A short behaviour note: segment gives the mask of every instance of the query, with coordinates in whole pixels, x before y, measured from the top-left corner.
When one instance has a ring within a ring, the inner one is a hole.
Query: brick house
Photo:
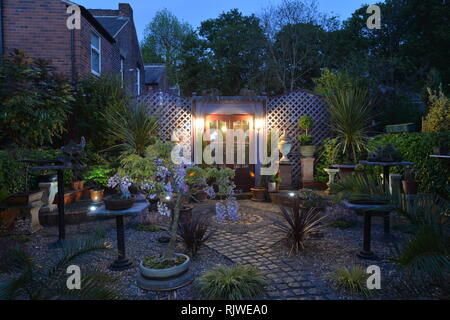
[[[129,4],[121,3],[118,10],[89,10],[81,6],[81,28],[72,30],[67,27],[68,12],[67,7],[75,3],[64,0],[0,0],[0,54],[5,54],[15,49],[23,50],[28,56],[50,60],[57,70],[65,75],[75,84],[79,80],[91,75],[98,76],[107,74],[120,76],[124,87],[130,95],[140,95],[144,86],[144,67],[133,18],[133,10]]]

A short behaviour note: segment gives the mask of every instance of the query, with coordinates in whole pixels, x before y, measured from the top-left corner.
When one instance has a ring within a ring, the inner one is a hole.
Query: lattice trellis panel
[[[170,93],[158,92],[139,97],[138,101],[146,104],[150,114],[158,117],[160,138],[165,141],[170,141],[174,130],[177,130],[178,137],[182,137],[184,145],[190,145],[191,141],[191,130],[192,124],[191,103],[190,99],[171,94]]]
[[[267,123],[268,129],[277,129],[281,131],[285,131],[287,136],[291,138],[294,144],[289,157],[293,164],[293,184],[299,186],[300,170],[300,161],[298,137],[300,133],[298,126],[298,119],[303,115],[310,115],[314,120],[314,128],[310,131],[314,138],[314,143],[318,144],[323,140],[327,138],[330,134],[327,123],[329,118],[327,110],[321,97],[306,91],[295,91],[279,96],[269,98],[267,106]]]

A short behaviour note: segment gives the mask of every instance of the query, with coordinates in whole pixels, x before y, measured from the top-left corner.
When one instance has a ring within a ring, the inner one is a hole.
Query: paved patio
[[[272,226],[272,220],[280,218],[278,208],[270,203],[257,203],[249,200],[239,201],[241,218],[239,222],[229,222],[223,223],[213,222],[213,235],[206,244],[235,263],[250,264],[260,269],[266,276],[270,283],[265,298],[272,299],[305,300],[334,299],[338,298],[324,281],[313,274],[312,269],[306,269],[298,263],[297,258],[286,256],[287,249],[281,245],[273,246],[280,238],[280,234],[277,234]],[[213,210],[207,205],[199,205],[196,210]]]

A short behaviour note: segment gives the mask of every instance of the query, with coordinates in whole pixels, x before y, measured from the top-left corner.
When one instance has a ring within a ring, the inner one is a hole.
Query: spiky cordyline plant
[[[135,103],[130,105],[122,105],[109,108],[104,115],[105,120],[108,124],[108,130],[107,132],[112,139],[120,143],[112,148],[120,148],[123,152],[123,157],[132,154],[144,156],[148,147],[156,141],[155,136],[157,132],[158,125],[157,118],[149,115],[148,111],[144,103]]]
[[[5,299],[9,300],[16,299],[44,300],[69,299],[106,300],[113,299],[117,299],[118,295],[115,290],[106,286],[110,281],[108,275],[95,269],[87,271],[83,270],[80,290],[68,290],[66,282],[68,276],[66,272],[69,265],[79,265],[92,259],[92,255],[101,251],[108,250],[102,240],[98,239],[87,239],[89,240],[72,241],[68,241],[65,247],[63,248],[50,258],[43,261],[37,261],[22,250],[17,248],[10,253],[10,263],[8,273],[10,274],[9,278],[0,284],[0,300]]]
[[[259,270],[255,267],[248,265],[235,265],[230,267],[221,265],[217,265],[204,273],[197,282],[196,284],[203,298],[211,300],[237,300],[250,299],[258,296],[263,293],[267,283]]]
[[[348,160],[357,161],[357,153],[366,151],[368,135],[368,124],[370,113],[369,108],[371,104],[368,91],[365,87],[359,86],[356,84],[351,87],[339,89],[333,94],[325,97],[330,113],[331,123],[331,127],[338,141],[337,147],[341,152],[347,156]]]
[[[274,220],[274,226],[286,236],[276,243],[286,240],[290,246],[290,250],[289,254],[296,253],[305,248],[305,241],[312,235],[319,232],[322,227],[321,221],[325,218],[321,215],[321,211],[316,208],[301,208],[296,209],[280,207],[284,221]]]
[[[208,228],[209,224],[209,217],[206,215],[195,215],[190,222],[179,223],[178,230],[178,234],[183,240],[187,248],[191,251],[192,257],[196,257],[199,247],[204,243],[211,237],[211,233],[207,233]]]

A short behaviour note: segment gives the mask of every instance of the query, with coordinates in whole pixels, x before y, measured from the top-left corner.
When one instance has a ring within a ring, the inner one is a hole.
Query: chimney
[[[126,17],[133,18],[133,10],[130,4],[126,3],[119,3],[119,10],[120,16]]]

